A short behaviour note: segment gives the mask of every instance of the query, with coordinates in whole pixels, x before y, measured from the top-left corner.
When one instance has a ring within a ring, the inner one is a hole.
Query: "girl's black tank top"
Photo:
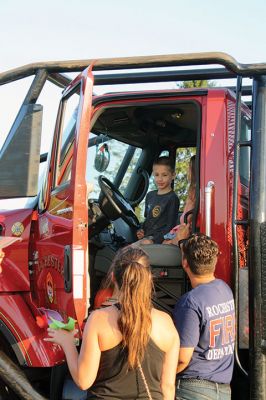
[[[98,373],[95,382],[89,390],[87,399],[101,399],[118,400],[125,399],[129,400],[144,399],[148,398],[143,381],[139,369],[133,370],[128,370],[127,357],[127,351],[123,347],[121,342],[118,345],[108,350],[101,352],[101,356]],[[164,357],[165,353],[158,347],[151,338],[147,345],[145,357],[142,363],[142,368],[153,400],[162,400],[163,397],[160,385]]]

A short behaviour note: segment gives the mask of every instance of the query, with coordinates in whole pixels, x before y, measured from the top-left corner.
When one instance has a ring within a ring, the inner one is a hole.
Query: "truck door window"
[[[57,165],[56,186],[60,185],[69,181],[70,181],[71,177],[72,158],[73,144],[75,139],[75,135],[77,119],[78,106],[80,97],[79,96],[79,85],[78,88],[69,96],[65,99],[62,104],[62,117],[60,130],[61,134],[60,135],[58,156]]]
[[[142,151],[142,149],[136,147],[134,151],[134,154],[127,169],[128,170],[126,170],[120,185],[119,184],[119,189],[122,194],[124,195],[128,184],[131,177],[133,171],[138,161]]]

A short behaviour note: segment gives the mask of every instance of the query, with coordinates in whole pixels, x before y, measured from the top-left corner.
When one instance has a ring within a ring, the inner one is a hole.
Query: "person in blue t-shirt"
[[[190,280],[192,289],[181,297],[174,309],[174,322],[180,336],[180,350],[177,371],[177,380],[176,399],[198,400],[202,399],[229,400],[231,396],[230,382],[232,378],[234,359],[235,323],[234,298],[231,289],[224,281],[215,278],[214,273],[219,251],[217,243],[204,234],[194,234],[186,239],[182,239],[178,242],[182,252],[182,265]]]

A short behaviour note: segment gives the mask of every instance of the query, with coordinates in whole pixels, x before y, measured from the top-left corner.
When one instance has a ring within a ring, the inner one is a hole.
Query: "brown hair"
[[[151,299],[153,286],[152,276],[149,263],[149,259],[146,253],[140,247],[127,246],[118,253],[113,262],[113,271],[114,277],[120,291],[119,300],[121,309],[118,321],[118,326],[122,334],[122,341],[124,346],[128,351],[128,360],[129,368],[137,368],[139,363],[143,360],[145,351],[149,338],[151,327],[151,313],[152,303]]]
[[[170,158],[170,157],[165,156],[161,156],[154,160],[153,165],[160,165],[167,166],[173,174],[175,172],[175,168],[171,159]]]
[[[184,241],[182,248],[183,256],[187,261],[189,265],[191,272],[196,275],[203,275],[213,273],[215,269],[218,253],[219,255],[219,249],[217,243],[205,235],[200,233],[195,233],[197,234],[192,234],[189,238]]]

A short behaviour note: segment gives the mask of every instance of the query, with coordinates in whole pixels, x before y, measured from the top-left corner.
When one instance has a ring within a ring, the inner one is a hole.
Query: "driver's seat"
[[[178,246],[174,245],[158,244],[138,244],[148,255],[150,259],[150,263],[154,279],[155,295],[153,302],[156,307],[167,312],[172,313],[174,307],[177,301],[186,290],[186,277],[182,267],[182,259],[181,252]]]
[[[174,245],[158,244],[140,244],[143,249],[149,256],[151,266],[162,267],[175,267],[182,266],[182,259],[181,252],[178,246]]]

